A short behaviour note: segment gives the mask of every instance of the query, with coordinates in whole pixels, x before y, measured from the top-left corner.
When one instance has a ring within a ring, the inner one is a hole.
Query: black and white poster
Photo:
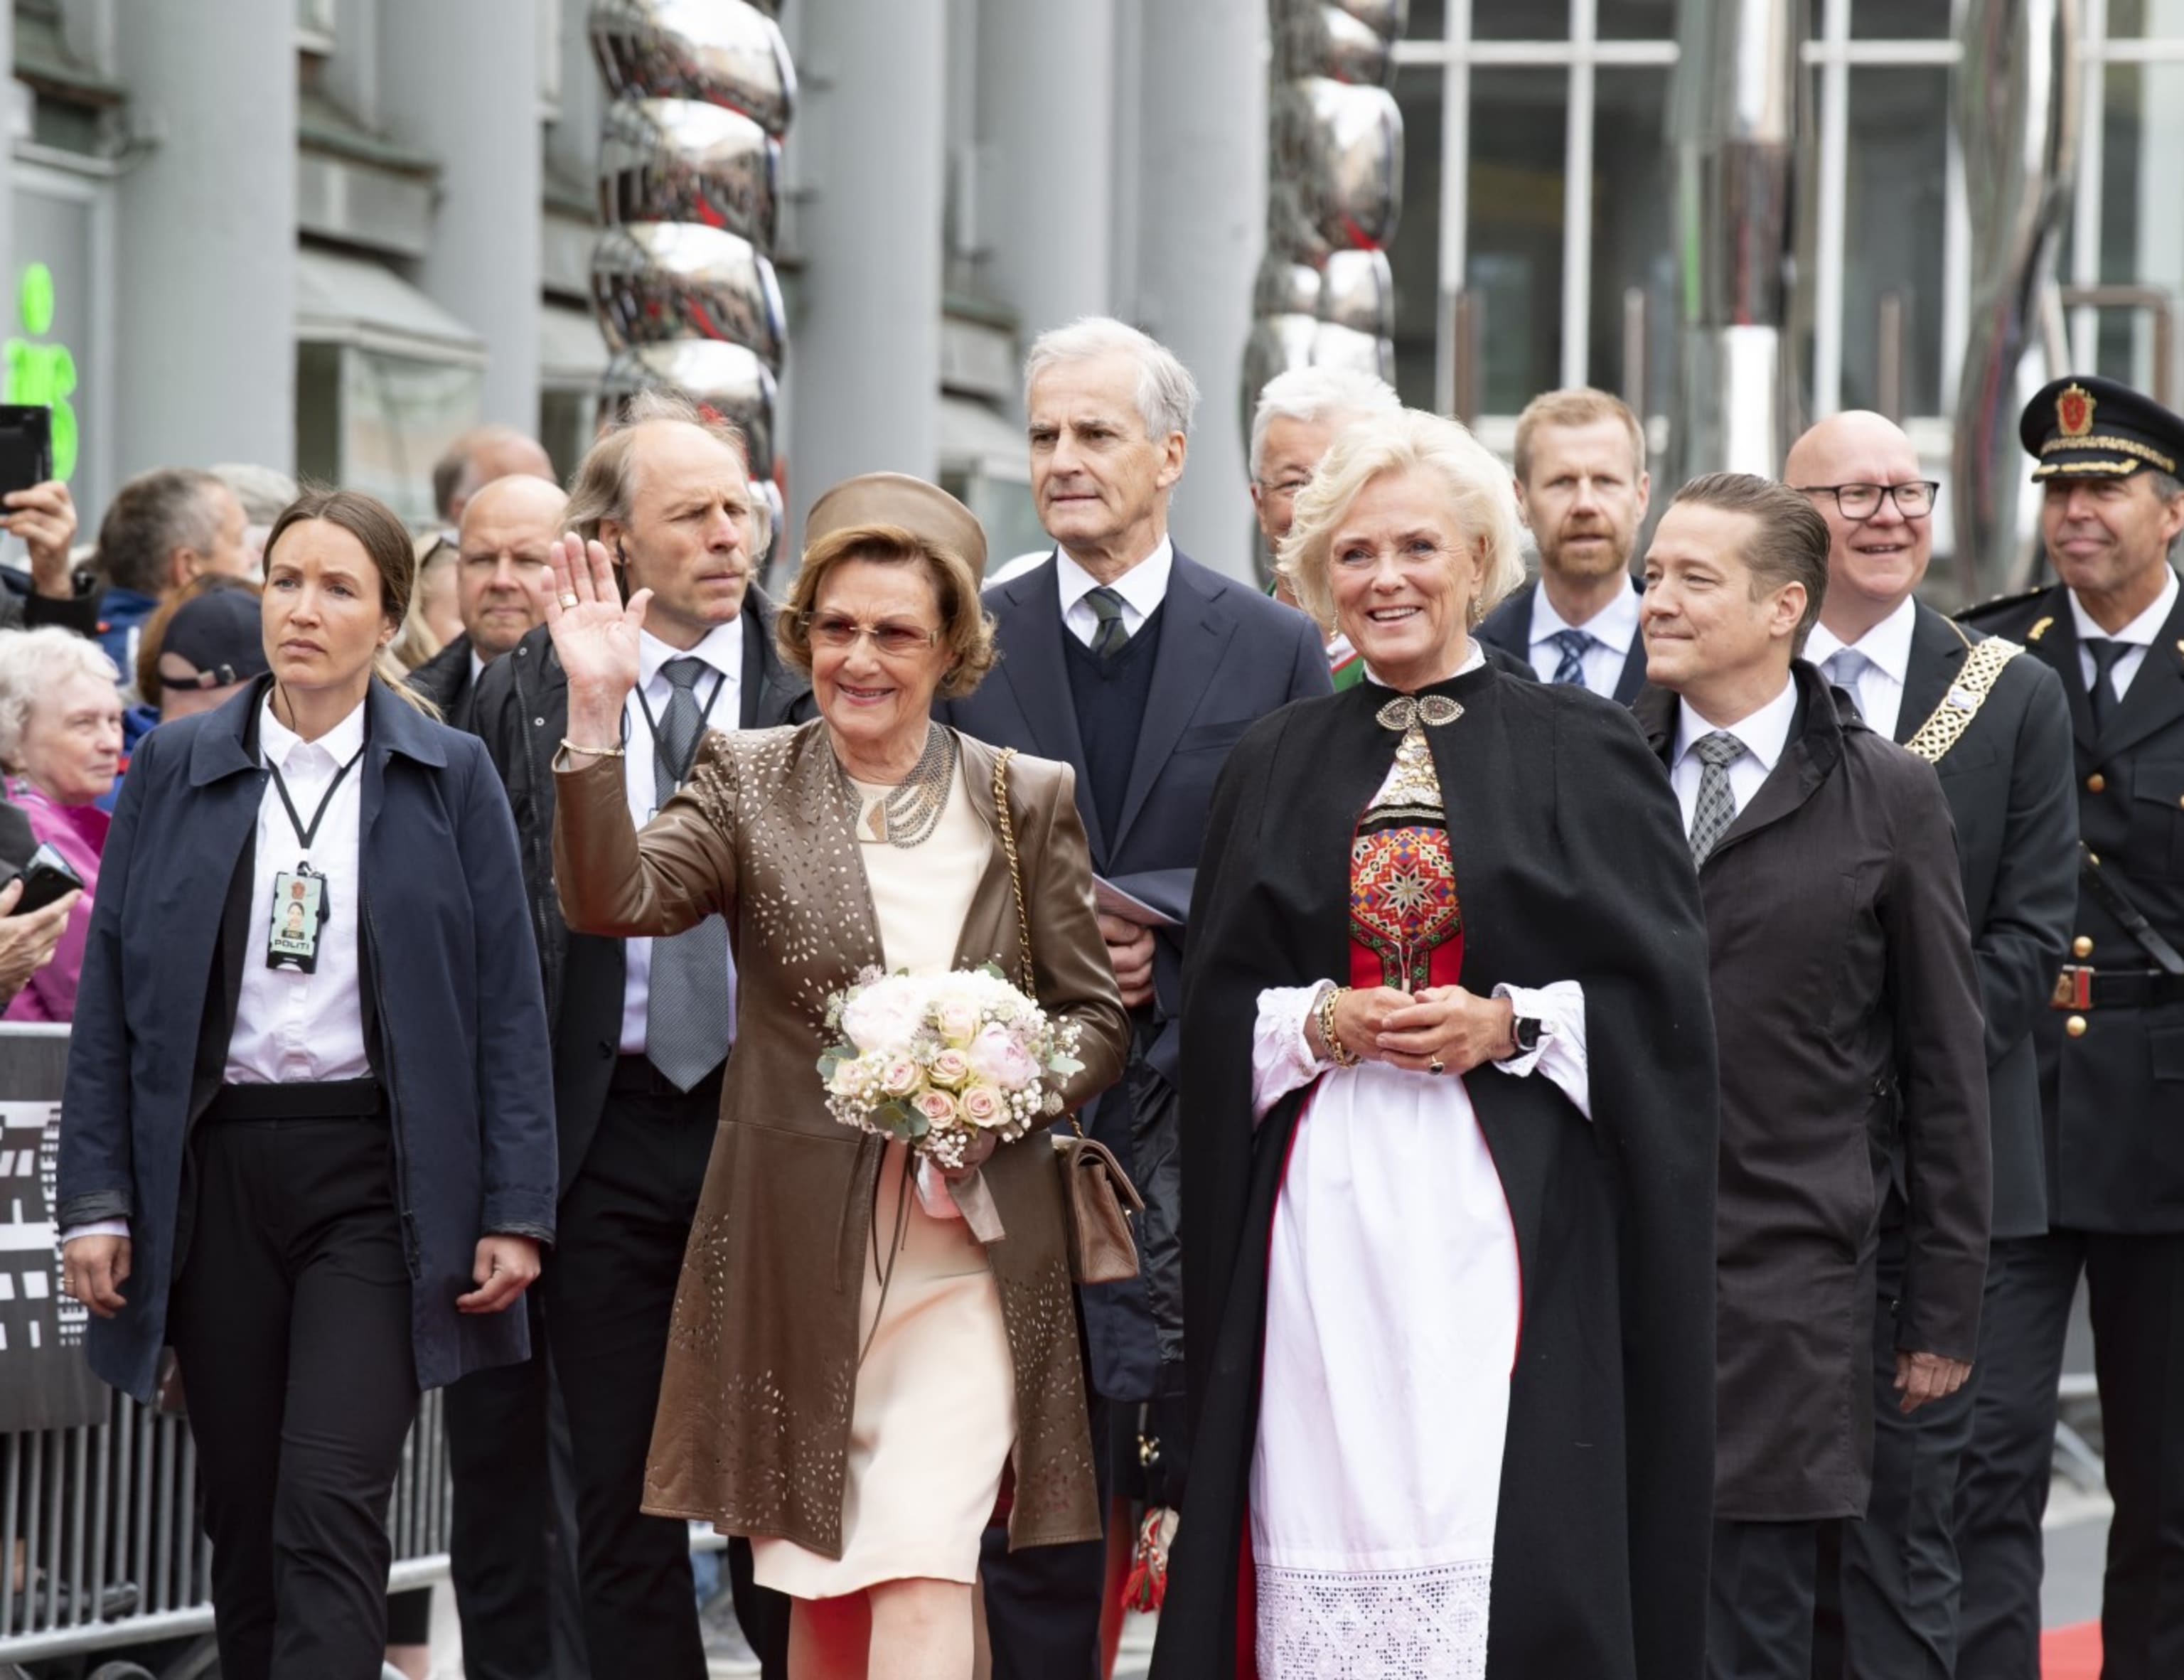
[[[0,1432],[9,1433],[99,1424],[107,1420],[109,1399],[105,1387],[91,1373],[83,1354],[88,1310],[63,1295],[53,1202],[67,1039],[64,1030],[11,1028],[0,1034]]]

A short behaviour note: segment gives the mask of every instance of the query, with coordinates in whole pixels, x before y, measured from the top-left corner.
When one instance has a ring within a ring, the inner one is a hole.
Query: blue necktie
[[[1559,650],[1559,660],[1551,682],[1558,684],[1583,684],[1585,681],[1583,657],[1597,639],[1580,629],[1567,628],[1553,633],[1546,639]]]

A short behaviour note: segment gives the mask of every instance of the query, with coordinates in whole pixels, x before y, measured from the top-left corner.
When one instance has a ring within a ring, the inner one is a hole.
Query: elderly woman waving
[[[667,935],[725,911],[738,969],[738,1029],[724,1086],[722,1119],[677,1300],[644,1508],[753,1537],[758,1581],[794,1597],[790,1667],[799,1680],[968,1675],[979,1536],[1013,1464],[1012,1546],[1080,1541],[1100,1534],[1058,1169],[1043,1132],[999,1145],[976,1169],[1006,1233],[989,1247],[912,1167],[902,1144],[850,1128],[831,1116],[816,1063],[833,1037],[828,1001],[873,967],[930,974],[990,963],[1015,975],[1028,939],[1039,1005],[1080,1030],[1066,1102],[1077,1108],[1118,1077],[1128,1031],[1097,928],[1088,855],[1067,767],[1033,759],[1001,766],[993,749],[930,722],[934,695],[967,692],[993,661],[992,630],[978,602],[985,539],[968,509],[921,480],[881,473],[837,485],[811,511],[804,561],[777,630],[784,659],[811,672],[820,719],[799,728],[705,735],[678,793],[641,834],[632,829],[618,741],[647,596],[621,603],[606,550],[560,545],[548,623],[570,682],[570,734],[558,773],[556,880],[571,926],[612,936]]]
[[[1715,1075],[1702,912],[1673,794],[1628,715],[1579,687],[1535,684],[1488,666],[1470,630],[1522,573],[1508,472],[1457,423],[1407,411],[1360,422],[1340,437],[1301,497],[1282,562],[1306,608],[1361,650],[1365,682],[1265,718],[1236,745],[1217,791],[1201,869],[1184,991],[1185,1260],[1196,1449],[1153,1671],[1157,1680],[1261,1677],[1696,1674],[1702,1650],[1710,1497]]]

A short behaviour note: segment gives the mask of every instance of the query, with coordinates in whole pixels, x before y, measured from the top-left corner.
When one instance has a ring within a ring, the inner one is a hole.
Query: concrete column
[[[1253,567],[1246,445],[1240,418],[1243,351],[1251,327],[1252,289],[1263,243],[1267,182],[1267,8],[1263,0],[1193,0],[1188,4],[1155,3],[1144,9],[1139,325],[1173,349],[1194,373],[1204,398],[1171,521],[1177,541],[1192,557],[1238,578],[1251,578]]]
[[[419,287],[486,340],[488,352],[480,419],[534,432],[538,424],[543,151],[538,97],[538,9],[534,0],[381,0],[379,103],[382,123],[391,137],[434,155],[443,171],[431,248],[415,271]]]
[[[156,143],[118,181],[117,366],[131,371],[115,416],[117,472],[125,475],[156,466],[251,460],[288,470],[293,466],[297,76],[294,0],[225,0],[217,6],[133,6],[117,37],[121,77],[131,90],[131,127]]]
[[[805,99],[786,141],[811,198],[796,220],[801,267],[785,378],[794,393],[788,465],[791,541],[800,541],[801,514],[826,488],[853,474],[890,469],[930,478],[937,470],[943,265],[944,0],[807,0],[799,68]]]
[[[989,159],[990,201],[979,208],[987,271],[995,296],[1017,310],[1026,338],[1080,316],[1112,313],[1117,45],[1114,0],[989,0],[980,14],[978,103],[986,117],[979,140]]]

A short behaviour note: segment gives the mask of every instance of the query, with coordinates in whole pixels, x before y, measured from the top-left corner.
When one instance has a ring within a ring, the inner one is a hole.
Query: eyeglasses
[[[868,626],[842,614],[805,614],[802,622],[813,645],[836,650],[852,650],[861,638],[869,636],[876,650],[883,656],[905,656],[938,644],[939,630],[887,622]]]
[[[1912,481],[1894,484],[1852,483],[1796,487],[1802,494],[1815,495],[1825,493],[1832,494],[1843,517],[1858,522],[1873,517],[1879,511],[1884,496],[1892,498],[1898,513],[1906,520],[1919,519],[1931,514],[1939,487],[1939,481]]]

